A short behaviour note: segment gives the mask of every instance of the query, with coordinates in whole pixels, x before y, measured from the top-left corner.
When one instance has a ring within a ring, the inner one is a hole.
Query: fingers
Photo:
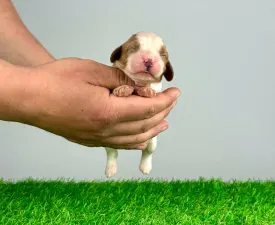
[[[78,141],[71,139],[66,138],[67,140],[76,144],[77,144],[88,147],[108,147],[116,149],[125,150],[145,150],[147,146],[147,141],[142,143],[134,144],[126,144],[122,145],[112,144],[94,144],[94,143]]]
[[[78,140],[67,138],[66,139],[74,143],[89,147],[109,147],[117,149],[121,149],[130,150],[132,149],[143,150],[147,147],[147,141],[156,136],[161,132],[162,132],[168,128],[168,122],[164,120],[158,125],[147,131],[147,132],[136,135],[120,136],[112,137],[104,138],[106,139],[100,141]]]
[[[108,147],[121,150],[145,150],[147,146],[147,140],[146,142],[135,144],[123,144],[125,145],[121,144],[106,144],[103,146]]]
[[[176,102],[174,102],[170,107],[161,112],[149,119],[147,119],[136,121],[132,121],[120,123],[111,128],[107,128],[109,129],[107,131],[110,136],[134,135],[146,132],[159,124],[167,117],[176,104]]]
[[[65,138],[67,140],[74,143],[85,146],[90,147],[98,147],[96,145],[92,143],[87,143],[89,142],[86,143],[81,141],[73,140],[75,139]]]
[[[92,60],[87,60],[83,61],[87,64],[87,68],[90,72],[96,76],[96,84],[95,81],[94,76],[90,77],[92,78],[92,83],[95,85],[101,86],[110,89],[114,89],[119,86],[125,85],[134,86],[135,84],[123,71],[117,68],[103,64],[100,63]],[[89,77],[86,78],[89,79]]]
[[[113,145],[123,145],[123,146],[128,144],[135,145],[141,143],[147,142],[150,139],[156,136],[161,132],[162,132],[168,128],[168,122],[164,120],[158,125],[147,131],[147,132],[136,135],[121,136],[111,137],[104,139],[104,142],[109,143]]]
[[[133,95],[125,98],[116,97],[110,94],[110,102],[112,105],[114,115],[109,115],[116,118],[117,122],[125,122],[141,120],[147,119],[151,118],[157,114],[171,106],[178,97],[180,93],[179,89],[175,88],[170,88],[160,93],[158,93],[156,97],[150,98],[145,98]]]
[[[59,60],[51,66],[59,70],[72,72],[73,71],[78,72],[76,73],[82,72],[82,74],[85,78],[87,82],[92,84],[110,89],[114,89],[119,86],[124,85],[134,86],[135,83],[121,70],[117,68],[103,64],[93,60],[88,59],[74,58],[66,58]]]

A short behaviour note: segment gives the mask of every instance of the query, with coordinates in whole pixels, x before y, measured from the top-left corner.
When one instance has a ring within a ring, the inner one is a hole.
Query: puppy
[[[126,97],[135,94],[144,97],[152,97],[156,96],[156,93],[161,92],[162,86],[162,82],[163,75],[167,81],[171,81],[174,76],[173,68],[169,60],[169,56],[164,41],[156,34],[149,32],[140,32],[133,35],[124,43],[115,49],[110,56],[110,60],[114,67],[116,67],[120,69],[135,82],[136,88],[127,85],[119,86],[113,90],[113,95],[120,97]],[[152,168],[152,155],[157,146],[157,136],[149,140],[147,148],[141,152],[142,154],[139,167],[140,171],[144,174],[149,174]],[[117,171],[117,161],[118,153],[117,149],[106,147],[107,161],[105,171],[105,175],[109,178],[115,175]]]

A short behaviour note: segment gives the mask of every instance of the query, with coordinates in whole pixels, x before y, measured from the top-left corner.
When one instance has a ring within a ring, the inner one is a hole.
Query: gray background
[[[166,42],[175,71],[175,80],[170,83],[165,83],[164,87],[178,86],[183,92],[177,106],[169,116],[170,129],[160,135],[158,149],[154,156],[153,170],[149,177],[171,179],[195,179],[199,177],[220,177],[224,179],[275,179],[275,136],[274,119],[275,49],[275,2],[271,0],[255,1],[168,1],[161,1],[157,3],[153,1],[115,1],[15,0],[14,3],[24,22],[33,33],[54,56],[58,58],[71,56],[89,58],[108,64],[111,51],[132,34],[139,31],[152,31],[160,35]],[[0,122],[1,141],[0,146],[0,176],[6,179],[22,179],[27,177],[51,179],[62,177],[79,180],[104,179],[105,153],[103,148],[89,148],[70,143],[59,137],[35,128],[13,123]],[[138,170],[140,151],[121,152],[119,156],[119,170],[115,179],[144,178]]]

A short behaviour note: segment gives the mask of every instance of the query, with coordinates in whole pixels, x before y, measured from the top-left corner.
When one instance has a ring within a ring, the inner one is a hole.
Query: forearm
[[[10,0],[0,0],[0,58],[9,62],[17,65],[28,66],[34,66],[49,62],[54,60],[54,58],[39,42],[31,33],[23,23]]]

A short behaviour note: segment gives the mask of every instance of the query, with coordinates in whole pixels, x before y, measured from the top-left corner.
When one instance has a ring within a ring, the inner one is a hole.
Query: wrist
[[[29,119],[27,103],[28,99],[30,99],[28,88],[29,73],[27,68],[22,67],[18,67],[2,60],[0,60],[0,120],[8,121],[13,122],[28,123]],[[20,76],[17,75],[20,74]]]

